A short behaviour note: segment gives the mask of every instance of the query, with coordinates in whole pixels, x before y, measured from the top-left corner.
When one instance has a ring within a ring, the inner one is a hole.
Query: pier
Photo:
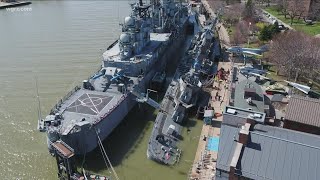
[[[9,1],[3,0],[1,0],[0,3],[0,9],[12,8],[14,7],[28,5],[32,3],[28,1],[13,1],[7,0]]]
[[[210,180],[215,178],[215,174],[217,155],[218,154],[217,149],[210,148],[211,145],[217,146],[217,142],[219,141],[221,121],[222,121],[222,113],[225,106],[229,104],[230,90],[231,88],[229,83],[232,76],[232,71],[233,63],[231,59],[227,56],[223,55],[223,62],[219,62],[218,66],[218,70],[222,69],[231,73],[225,75],[224,79],[216,79],[212,86],[209,90],[211,95],[210,105],[214,108],[215,113],[212,125],[208,125],[204,124],[202,128],[201,134],[199,140],[198,147],[195,155],[194,162],[190,170],[188,175],[188,179],[195,180]],[[227,31],[221,22],[219,22],[216,27],[216,29],[219,35],[220,44],[222,49],[230,47],[230,41],[229,36]],[[202,0],[203,5],[210,19],[213,17],[214,13],[208,2],[206,0]],[[215,140],[215,142],[212,141]]]

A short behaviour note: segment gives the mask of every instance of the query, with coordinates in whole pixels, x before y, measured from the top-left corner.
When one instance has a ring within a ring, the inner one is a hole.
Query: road
[[[274,19],[275,20],[279,22],[278,23],[283,25],[291,30],[294,30],[291,26],[285,23],[276,17],[266,11],[262,9],[261,8],[262,13],[261,14],[263,18],[263,20],[271,24],[273,24]],[[266,15],[267,14],[271,17],[267,17]]]

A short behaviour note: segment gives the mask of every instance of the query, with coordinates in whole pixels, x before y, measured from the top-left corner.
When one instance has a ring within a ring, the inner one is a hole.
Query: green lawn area
[[[281,84],[285,85],[287,84],[283,81],[286,80],[287,80],[287,78],[286,76],[278,75],[276,73],[276,66],[273,66],[271,65],[268,70],[268,74],[266,76],[274,80],[279,82]],[[316,91],[316,92],[320,93],[320,84],[312,80],[308,79],[301,77],[303,78],[298,79],[297,83],[304,84],[302,85],[307,85],[307,84],[310,80],[313,84],[312,90]],[[288,81],[295,81],[292,79]],[[265,61],[264,63],[266,64]]]
[[[249,46],[247,45],[244,47],[253,48],[259,48],[261,45],[260,44],[256,42],[251,42],[250,40]]]
[[[271,6],[264,9],[265,10],[285,23],[286,23],[295,29],[299,31],[305,32],[306,34],[313,35],[313,36],[319,34],[320,34],[320,22],[317,22],[313,25],[306,25],[302,18],[301,20],[294,19],[293,21],[293,25],[290,25],[290,18],[285,18],[284,15],[278,13],[275,8]]]
[[[230,39],[232,39],[235,32],[235,26],[234,25],[232,26],[228,25],[227,30],[230,37]]]

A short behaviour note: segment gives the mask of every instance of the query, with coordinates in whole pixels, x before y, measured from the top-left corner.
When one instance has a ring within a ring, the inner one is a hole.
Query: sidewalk
[[[229,35],[227,29],[222,25],[224,24],[220,23],[218,24],[217,25],[218,31],[220,43],[221,43],[221,47],[224,48],[222,47],[229,48],[230,46],[230,40]]]
[[[194,180],[198,179],[205,180],[209,180],[215,179],[215,172],[217,156],[218,152],[207,150],[208,137],[220,137],[220,128],[222,119],[221,115],[224,107],[228,105],[229,99],[229,88],[228,88],[231,75],[231,72],[228,77],[227,76],[227,81],[223,81],[220,83],[217,81],[215,81],[210,89],[211,99],[209,103],[214,109],[216,114],[221,114],[216,119],[213,125],[203,125],[201,134],[199,140],[198,147],[195,156],[194,162],[189,175],[189,178]],[[219,23],[216,27],[219,35],[219,39],[221,46],[226,48],[230,47],[230,39],[227,31],[223,24]],[[231,68],[232,66],[232,62],[219,62],[218,66],[218,70],[223,68],[227,71],[228,70],[232,72]],[[202,2],[211,15],[214,15],[214,13],[206,0],[202,0]],[[218,93],[221,97],[220,102],[214,98]],[[214,90],[213,86],[214,87],[219,87],[220,90]],[[204,137],[207,137],[205,142]]]
[[[203,125],[201,134],[199,140],[199,142],[194,161],[190,176],[190,179],[212,180],[215,176],[215,171],[217,156],[218,152],[209,150],[207,148],[207,143],[210,137],[220,137],[220,128],[222,120],[222,116],[221,116],[224,106],[228,105],[229,99],[229,93],[228,88],[229,84],[228,82],[231,76],[230,73],[228,77],[227,76],[228,81],[223,81],[220,83],[217,81],[214,82],[211,90],[211,97],[216,97],[217,92],[221,97],[221,101],[215,100],[211,98],[210,104],[214,109],[216,114],[218,114],[215,121],[212,125]],[[224,68],[227,72],[227,70],[231,70],[231,62],[220,62],[217,69]],[[217,87],[221,90],[213,90],[213,87]],[[206,137],[206,140],[203,138]]]

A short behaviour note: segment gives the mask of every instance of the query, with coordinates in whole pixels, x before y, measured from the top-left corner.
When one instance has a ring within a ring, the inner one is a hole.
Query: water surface
[[[4,179],[57,179],[55,159],[48,155],[45,134],[40,133],[36,130],[37,118],[37,107],[35,81],[35,77],[38,78],[41,101],[41,110],[44,117],[57,101],[75,86],[97,69],[101,63],[101,53],[119,36],[120,30],[119,22],[130,13],[128,2],[134,1],[107,1],[33,1],[31,12],[11,12],[4,10],[0,10],[0,145],[0,175]],[[187,135],[186,130],[184,133],[186,137],[181,145],[185,151],[179,164],[174,167],[166,167],[146,159],[147,142],[153,125],[153,110],[146,106],[146,110],[139,114],[137,109],[132,116],[128,118],[107,141],[108,153],[120,178],[129,180],[154,179],[186,179],[187,174],[193,160],[201,123],[194,121],[192,131]],[[110,171],[104,167],[99,150],[89,154],[84,167],[95,172],[108,175]]]

